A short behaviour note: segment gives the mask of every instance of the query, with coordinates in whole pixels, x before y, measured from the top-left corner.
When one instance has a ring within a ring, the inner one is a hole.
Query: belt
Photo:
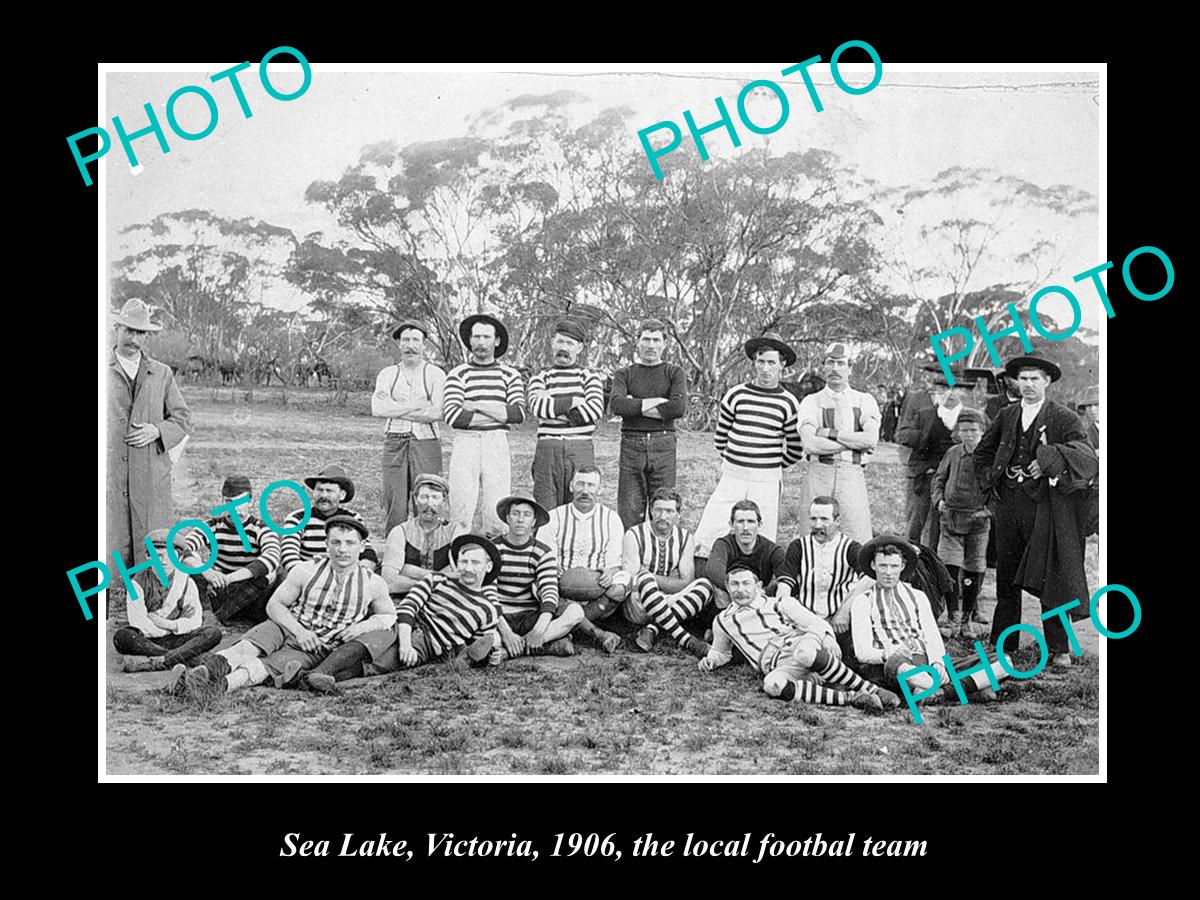
[[[866,463],[855,463],[850,460],[843,459],[832,455],[807,455],[806,460],[812,462],[816,462],[826,465],[833,465],[839,462],[849,465],[864,467]]]
[[[622,438],[631,437],[665,435],[676,435],[676,430],[660,430],[658,431],[622,431]]]

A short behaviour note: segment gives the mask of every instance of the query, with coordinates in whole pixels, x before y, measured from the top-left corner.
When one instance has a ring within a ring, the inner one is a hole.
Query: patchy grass
[[[664,644],[648,656],[632,650],[633,628],[618,620],[611,626],[627,638],[618,654],[607,658],[581,639],[576,657],[514,660],[497,669],[471,670],[453,660],[356,683],[335,697],[261,688],[237,692],[202,710],[159,689],[166,676],[121,674],[110,644],[107,692],[107,771],[132,774],[377,774],[384,773],[585,775],[594,774],[786,774],[795,775],[1096,773],[1098,766],[1098,678],[1094,632],[1079,631],[1089,654],[1086,664],[1006,684],[999,703],[928,706],[918,728],[904,710],[872,717],[850,710],[782,703],[767,698],[749,665],[732,665],[711,676],[697,671],[694,658]],[[221,478],[232,471],[247,474],[258,489],[279,478],[300,479],[329,463],[342,464],[357,481],[356,507],[379,539],[383,523],[378,473],[380,425],[366,415],[366,397],[352,397],[349,406],[337,409],[314,393],[290,392],[286,409],[258,389],[255,403],[229,401],[229,392],[187,389],[198,430],[175,474],[175,497],[180,517],[201,515],[218,502]],[[710,435],[683,433],[679,443],[679,487],[685,498],[684,522],[694,527],[719,475]],[[904,472],[895,448],[884,445],[867,473],[877,529],[899,531],[903,515]],[[609,478],[601,486],[601,501],[615,507],[618,427],[606,423],[597,440],[597,462]],[[528,491],[535,433],[527,426],[512,435],[514,488]],[[801,474],[790,471],[785,479],[781,534],[795,533]],[[271,513],[280,521],[292,505],[282,491],[271,498]],[[109,629],[124,625],[123,599],[113,593]],[[981,596],[985,614],[994,603],[991,573]],[[1095,542],[1089,546],[1089,578],[1096,584]],[[954,656],[971,652],[965,640],[949,641]],[[1037,661],[1029,649],[1017,656],[1023,669]],[[1026,621],[1035,622],[1035,602],[1027,600]],[[226,647],[237,635],[227,630]]]

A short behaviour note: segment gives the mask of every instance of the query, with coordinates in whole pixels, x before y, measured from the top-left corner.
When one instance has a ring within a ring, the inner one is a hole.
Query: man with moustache
[[[714,601],[717,609],[725,609],[730,601],[726,584],[727,574],[735,564],[748,566],[755,571],[766,594],[774,594],[785,563],[785,550],[759,533],[762,517],[757,505],[753,500],[740,500],[730,510],[730,532],[714,542],[706,568],[706,576],[714,587]]]
[[[502,499],[497,506],[497,516],[508,525],[508,532],[494,542],[500,557],[499,573],[495,582],[502,615],[498,625],[501,642],[508,656],[539,655],[571,656],[575,652],[569,633],[584,620],[584,610],[579,604],[559,597],[558,566],[553,546],[535,537],[535,532],[549,522],[551,516],[535,499],[514,495]]]
[[[623,537],[623,565],[632,580],[633,588],[623,607],[626,620],[642,626],[635,637],[635,646],[646,653],[653,648],[660,629],[667,632],[682,649],[702,658],[708,651],[710,645],[686,631],[683,623],[699,614],[714,594],[708,578],[695,578],[694,540],[690,531],[680,525],[682,501],[680,493],[675,488],[659,488],[650,497],[650,520],[628,530]]]
[[[417,512],[390,531],[385,544],[381,573],[393,596],[402,596],[432,573],[452,574],[449,555],[451,543],[456,534],[455,527],[445,515],[449,492],[449,483],[439,475],[426,473],[416,477],[412,494]]]
[[[268,620],[247,631],[231,648],[198,656],[190,669],[181,664],[173,668],[172,692],[183,688],[195,701],[208,702],[216,695],[272,681],[275,687],[287,687],[303,672],[316,666],[338,647],[370,631],[390,628],[396,620],[396,611],[383,578],[357,564],[368,530],[360,519],[347,515],[332,515],[325,524],[326,550],[322,558],[303,561],[295,566],[267,603]]]
[[[191,414],[169,367],[142,352],[147,336],[163,327],[150,321],[150,308],[140,299],[129,299],[114,319],[115,345],[108,361],[106,533],[110,552],[117,552],[126,562],[142,562],[148,558],[143,539],[149,532],[175,524],[171,489],[172,450],[191,434]]]
[[[416,479],[423,474],[442,475],[440,429],[446,376],[443,369],[424,361],[424,348],[428,335],[427,325],[408,319],[391,332],[401,354],[399,362],[380,371],[371,401],[371,416],[386,419],[382,465],[383,503],[386,519],[384,533],[388,535],[410,515],[410,492],[415,492]]]
[[[973,393],[973,386],[964,384],[960,375],[956,375],[956,385],[952,389],[944,374],[940,373],[931,377],[929,392],[930,404],[911,406],[897,428],[896,441],[910,449],[907,467],[907,490],[905,504],[906,530],[909,541],[937,547],[941,521],[935,510],[931,510],[931,482],[945,453],[954,445],[952,433],[959,415],[965,407],[963,399]]]
[[[1046,396],[1047,387],[1062,376],[1056,364],[1033,355],[1009,360],[1004,371],[1016,384],[1022,400],[1001,409],[972,455],[980,487],[992,496],[997,548],[996,583],[997,601],[992,620],[991,640],[994,644],[1004,630],[1022,621],[1022,588],[1040,598],[1044,614],[1074,600],[1075,607],[1044,619],[1043,629],[1054,667],[1068,667],[1072,664],[1071,645],[1062,617],[1085,618],[1089,612],[1085,598],[1089,597],[1084,561],[1087,524],[1087,486],[1098,471],[1098,457],[1076,413]]]
[[[577,469],[572,485],[573,503],[560,506],[551,511],[549,521],[539,533],[540,540],[555,549],[559,570],[559,590],[562,597],[579,602],[586,617],[576,626],[579,632],[590,637],[607,653],[612,653],[620,644],[620,635],[600,629],[595,623],[609,617],[624,600],[629,590],[630,578],[622,565],[622,540],[624,532],[616,512],[598,503],[601,473],[594,465]]]
[[[508,350],[509,334],[500,321],[489,315],[477,314],[465,318],[459,326],[460,338],[469,351],[469,361],[454,368],[447,377],[444,393],[443,418],[454,430],[454,441],[449,470],[451,490],[451,519],[460,531],[470,531],[481,492],[483,532],[489,536],[498,536],[506,528],[495,515],[495,505],[511,491],[511,459],[507,436],[510,426],[524,422],[526,412],[523,382],[519,371],[496,361]]]
[[[808,470],[802,485],[801,509],[807,509],[815,496],[831,496],[838,500],[841,510],[843,530],[854,540],[865,543],[872,535],[871,515],[864,468],[868,457],[877,445],[881,418],[876,401],[870,394],[850,388],[849,381],[851,361],[846,344],[838,342],[828,348],[822,365],[827,387],[801,400],[799,421],[800,433],[808,460]],[[808,520],[801,517],[800,536],[807,535],[810,526]]]
[[[648,497],[659,487],[674,487],[676,478],[676,443],[675,420],[686,412],[687,392],[686,375],[680,366],[662,361],[668,327],[658,319],[646,319],[639,327],[635,363],[614,373],[610,406],[612,412],[623,419],[619,462],[618,511],[625,530],[645,521]]]
[[[528,394],[528,411],[540,419],[532,468],[535,500],[547,510],[572,501],[570,485],[577,467],[595,465],[592,435],[604,411],[603,383],[600,374],[577,364],[585,343],[586,333],[580,323],[566,318],[556,324],[552,340],[553,366],[538,373],[530,379]]]
[[[359,513],[341,505],[352,500],[355,494],[354,483],[339,465],[330,465],[316,475],[305,478],[304,483],[311,493],[311,514],[302,530],[283,535],[280,542],[281,550],[281,581],[298,563],[322,557],[326,551],[326,521],[336,515],[349,516],[363,522]],[[378,554],[364,540],[362,544],[360,564],[373,572],[378,567]],[[303,507],[292,512],[285,518],[281,531],[297,528],[304,519],[305,511]]]
[[[722,460],[721,477],[705,508],[696,532],[696,554],[707,558],[713,541],[726,531],[727,510],[738,500],[754,500],[762,514],[761,534],[769,540],[776,540],[783,471],[803,457],[803,446],[798,430],[799,402],[793,394],[779,386],[782,371],[796,362],[796,354],[775,332],[745,342],[744,352],[754,365],[754,381],[734,386],[722,398],[713,442]]]

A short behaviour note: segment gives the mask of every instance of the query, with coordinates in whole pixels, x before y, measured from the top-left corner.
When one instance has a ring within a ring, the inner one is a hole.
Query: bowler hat
[[[509,338],[507,330],[499,320],[492,316],[485,314],[474,314],[464,319],[459,326],[459,335],[463,344],[469,348],[471,344],[471,332],[474,324],[480,323],[493,325],[498,341],[495,352],[495,358],[502,357],[508,348]]]
[[[871,577],[875,576],[874,563],[877,552],[886,548],[896,548],[904,559],[905,563],[902,575],[909,574],[916,563],[918,554],[916,549],[904,538],[894,535],[885,534],[875,537],[862,546],[858,555],[856,567],[860,573]]]
[[[499,551],[491,541],[484,537],[474,534],[465,534],[454,538],[451,543],[450,554],[452,562],[457,566],[459,555],[463,547],[470,545],[476,545],[482,547],[488,554],[493,564],[492,570],[484,576],[482,584],[487,585],[493,582],[499,574],[502,562]]]
[[[151,322],[150,317],[151,310],[149,306],[141,300],[136,298],[127,300],[120,311],[114,318],[115,323],[137,331],[150,332],[156,332],[162,329],[162,325]]]
[[[401,322],[392,332],[392,339],[398,339],[403,331],[410,329],[414,329],[421,332],[424,338],[428,339],[429,333],[429,329],[427,325],[417,320],[409,319]]]
[[[222,496],[226,498],[235,497],[251,492],[252,488],[248,477],[241,475],[230,475],[225,478],[222,489]]]
[[[365,541],[369,535],[369,529],[362,520],[354,516],[343,513],[332,515],[325,522],[325,528],[327,533],[332,527],[339,526],[349,527],[356,530]]]
[[[345,497],[342,502],[349,502],[353,497],[355,493],[354,483],[346,474],[343,468],[337,465],[330,465],[316,475],[305,478],[303,483],[311,489],[315,487],[318,482],[329,482],[339,484],[346,493]]]
[[[1100,401],[1098,390],[1092,389],[1076,406],[1076,412],[1081,411],[1088,406],[1099,405]]]
[[[496,507],[497,514],[501,521],[507,521],[507,516],[512,506],[518,503],[528,505],[534,510],[536,527],[541,528],[550,521],[550,516],[546,509],[533,499],[518,495],[510,495],[500,500]]]
[[[794,364],[797,357],[793,349],[783,341],[782,336],[775,332],[765,332],[762,336],[751,339],[745,342],[744,347],[745,354],[749,359],[753,360],[760,349],[773,349],[779,351],[784,369]]]
[[[1035,368],[1039,369],[1046,373],[1052,382],[1059,380],[1063,374],[1060,367],[1048,360],[1034,356],[1021,356],[1009,360],[1005,365],[1004,369],[1006,374],[1015,380],[1022,369]]]

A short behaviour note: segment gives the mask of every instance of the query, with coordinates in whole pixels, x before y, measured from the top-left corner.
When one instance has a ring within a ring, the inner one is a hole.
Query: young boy
[[[978,594],[986,572],[986,553],[990,528],[990,513],[986,506],[986,496],[978,483],[972,456],[987,426],[987,417],[976,409],[966,408],[959,415],[953,434],[958,443],[945,454],[931,483],[931,503],[940,515],[941,526],[937,552],[957,585],[955,595],[947,602],[947,618],[940,630],[946,638],[961,635],[971,641],[980,635],[971,623],[987,624],[988,620],[977,611]]]
[[[171,584],[164,588],[154,570],[138,574],[133,580],[137,590],[137,599],[127,594],[127,612],[128,626],[120,629],[113,636],[114,647],[122,656],[122,667],[125,672],[163,671],[181,663],[186,663],[220,643],[223,634],[219,628],[201,625],[202,613],[198,589],[193,579],[173,566],[165,550],[169,529],[160,529],[148,534]],[[183,553],[183,541],[178,535],[175,542],[177,554]]]

